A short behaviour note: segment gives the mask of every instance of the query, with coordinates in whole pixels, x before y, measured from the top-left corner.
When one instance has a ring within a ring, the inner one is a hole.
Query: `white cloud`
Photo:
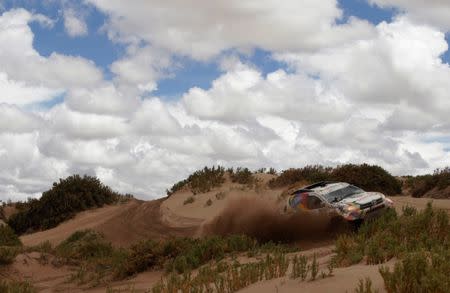
[[[376,0],[367,0],[371,3],[379,6],[384,8],[389,7],[394,7],[401,10],[402,12],[406,13],[412,18],[418,21],[423,22],[437,26],[447,31],[450,30],[450,2],[446,0]]]
[[[187,110],[193,115],[205,119],[228,121],[242,121],[249,120],[266,115],[275,115],[299,121],[307,121],[312,122],[325,120],[330,121],[344,119],[347,114],[346,101],[332,95],[322,88],[318,82],[302,74],[288,74],[282,70],[275,71],[263,78],[260,72],[256,69],[238,62],[234,67],[230,67],[229,71],[213,82],[212,88],[207,91],[199,88],[193,88],[182,98]]]
[[[448,114],[450,103],[447,94],[450,90],[450,67],[440,59],[441,54],[447,50],[448,46],[444,38],[444,34],[430,26],[413,24],[406,17],[401,17],[390,23],[382,23],[377,26],[377,35],[374,39],[358,41],[344,46],[324,49],[313,53],[301,53],[281,54],[277,57],[288,62],[300,70],[306,70],[314,74],[319,74],[320,78],[345,96],[350,102],[358,105],[363,114],[367,108],[379,108],[384,109],[388,106],[392,115],[399,115],[408,111],[412,113],[424,113],[419,116],[425,119],[418,123],[416,115],[402,115],[402,124],[398,119],[394,126],[392,118],[389,123],[397,129],[402,125],[411,130],[415,125],[420,128],[437,125],[449,121]]]
[[[131,95],[137,95],[144,92],[150,92],[157,89],[157,81],[158,79],[167,75],[168,67],[172,65],[172,62],[169,54],[162,50],[158,50],[149,46],[143,47],[129,46],[126,56],[118,60],[111,65],[111,70],[115,75],[115,80],[121,90],[126,92]]]
[[[65,9],[63,14],[64,20],[64,26],[66,31],[69,36],[74,37],[79,37],[84,36],[88,34],[88,27],[83,15],[72,8],[69,8]]]
[[[93,62],[80,57],[67,56],[53,52],[48,58],[41,56],[33,47],[33,33],[28,23],[33,20],[33,14],[23,9],[15,9],[3,13],[0,17],[0,72],[5,72],[10,81],[22,82],[29,86],[50,88],[55,90],[63,88],[82,87],[91,87],[99,83],[103,78],[102,72],[97,68]]]
[[[15,106],[4,104],[0,104],[0,133],[6,132],[11,133],[23,133],[32,132],[40,129],[42,125],[42,120],[37,116],[33,114],[26,112]]]
[[[344,43],[350,40],[371,36],[372,31],[368,22],[352,18],[348,24],[337,25],[336,20],[342,18],[342,12],[339,8],[336,0],[325,0],[319,1],[313,0],[293,1],[257,0],[243,1],[237,0],[212,2],[207,0],[192,2],[188,1],[160,0],[142,0],[134,1],[132,6],[121,0],[88,0],[110,16],[106,28],[111,38],[118,41],[137,44],[142,41],[178,54],[191,56],[197,59],[207,59],[217,55],[224,50],[235,48],[245,50],[257,47],[267,50],[312,49],[333,44]]]
[[[33,34],[28,23],[37,19],[35,15],[23,9],[8,11],[0,16],[0,163],[0,199],[34,196],[51,186],[52,181],[76,172],[96,175],[117,190],[148,198],[163,195],[164,190],[193,171],[206,165],[246,166],[253,168],[272,166],[278,169],[313,164],[334,165],[347,162],[379,164],[396,174],[421,173],[450,163],[448,148],[450,69],[439,57],[448,47],[441,30],[420,22],[408,15],[374,27],[364,21],[352,18],[347,24],[335,24],[342,14],[335,0],[318,1],[215,1],[201,1],[194,11],[189,2],[171,1],[136,1],[132,6],[121,1],[90,0],[109,15],[105,28],[113,40],[126,42],[126,53],[109,67],[113,75],[108,81],[92,61],[58,53],[43,57],[33,47]],[[186,58],[211,59],[222,73],[209,88],[194,87],[181,94],[182,99],[169,101],[152,95],[161,78],[171,77],[179,66],[176,60]],[[256,66],[228,56],[229,52],[248,52],[257,47],[267,50],[289,66],[265,74]],[[49,109],[32,110],[31,105],[49,100],[63,93],[65,100]]]

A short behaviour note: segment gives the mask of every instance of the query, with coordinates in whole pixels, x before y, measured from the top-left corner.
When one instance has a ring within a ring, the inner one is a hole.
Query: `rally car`
[[[301,188],[291,193],[287,200],[284,210],[286,212],[292,212],[304,210],[317,212],[336,213],[347,221],[355,223],[359,223],[366,219],[377,217],[386,210],[393,207],[393,201],[381,193],[377,192],[367,192],[360,188],[345,182],[328,182],[321,182]]]

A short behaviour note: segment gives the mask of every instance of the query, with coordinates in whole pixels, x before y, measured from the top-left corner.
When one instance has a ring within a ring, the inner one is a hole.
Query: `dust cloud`
[[[282,212],[279,204],[273,201],[266,200],[256,197],[245,197],[237,199],[231,199],[228,204],[221,213],[209,222],[204,225],[202,234],[209,235],[219,235],[223,236],[235,234],[244,234],[263,242],[273,241],[274,242],[292,242],[302,240],[320,240],[333,238],[338,233],[346,230],[346,223],[334,213],[330,214],[326,213],[300,212],[290,214],[286,214]]]

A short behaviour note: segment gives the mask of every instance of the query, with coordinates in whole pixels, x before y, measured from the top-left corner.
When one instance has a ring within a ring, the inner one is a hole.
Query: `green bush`
[[[205,204],[205,207],[211,206],[213,203],[214,202],[210,199],[208,199]]]
[[[129,276],[154,268],[161,268],[165,267],[167,271],[176,271],[180,273],[197,268],[203,264],[211,260],[221,260],[227,253],[242,252],[254,249],[257,244],[254,240],[245,236],[229,236],[224,238],[216,236],[198,239],[186,238],[178,238],[157,242],[150,240],[141,242],[131,247],[125,263],[119,268],[122,269],[116,273],[117,277],[121,278]]]
[[[377,264],[382,263],[394,257],[400,258],[409,253],[421,251],[426,251],[430,252],[444,247],[450,247],[450,231],[449,216],[446,211],[433,209],[430,203],[424,210],[419,212],[415,211],[411,208],[408,208],[408,212],[400,216],[395,213],[395,210],[391,210],[378,219],[363,224],[357,233],[349,235],[343,235],[338,238],[336,245],[336,262],[341,265],[347,265],[352,264],[361,260],[363,256],[366,256],[366,262],[370,264]]]
[[[105,240],[103,236],[95,231],[89,230],[84,230],[82,231],[78,231],[74,233],[68,238],[56,247],[56,252],[58,256],[64,258],[70,262],[77,263],[91,259],[111,257],[113,253],[113,248],[111,244]]]
[[[0,266],[3,265],[8,265],[12,263],[17,255],[19,254],[20,250],[20,248],[18,247],[6,246],[0,246]]]
[[[167,195],[170,196],[174,193],[180,190],[186,186],[195,194],[209,192],[212,188],[216,187],[220,187],[225,181],[225,176],[224,178],[225,170],[223,167],[219,166],[217,167],[213,166],[212,168],[205,167],[201,170],[199,170],[190,175],[187,179],[181,181],[173,185],[170,190],[167,190]]]
[[[268,182],[269,188],[278,188],[287,186],[291,185],[300,181],[314,182],[331,180],[331,174],[332,168],[328,167],[324,167],[319,165],[312,166],[307,166],[303,168],[294,169],[294,168],[282,171],[282,173],[277,177],[272,179]]]
[[[0,292],[5,293],[34,293],[38,291],[29,283],[27,282],[10,281],[9,281],[4,280],[0,281]]]
[[[0,246],[18,246],[22,245],[22,244],[19,238],[11,228],[7,225],[1,225],[0,223]]]
[[[377,290],[373,290],[372,287],[372,282],[370,278],[365,278],[364,280],[362,279],[359,280],[357,288],[353,291],[356,293],[376,293],[379,291]]]
[[[397,179],[382,168],[378,166],[374,166],[366,164],[358,165],[349,164],[345,165],[339,166],[332,171],[331,179],[335,181],[343,181],[357,186],[367,191],[374,191],[381,192],[387,195],[395,195],[401,193],[401,183]]]
[[[425,195],[430,191],[436,188],[438,190],[442,190],[450,186],[450,168],[447,167],[443,169],[439,169],[435,170],[433,174],[424,175],[412,177],[407,178],[406,183],[406,187],[411,188],[411,195],[414,197],[421,197]]]
[[[400,261],[396,263],[392,271],[386,267],[381,267],[379,271],[385,283],[385,287],[388,292],[403,293],[436,292],[450,292],[450,247],[446,249],[440,249],[430,253],[424,252],[409,253]]]
[[[195,198],[193,196],[189,196],[185,201],[184,199],[183,205],[191,204],[195,202]]]
[[[231,179],[233,183],[246,184],[250,184],[254,183],[255,179],[253,173],[247,168],[242,168],[240,167],[230,174]]]
[[[8,220],[8,224],[19,234],[26,233],[24,232],[51,228],[68,219],[75,215],[75,213],[91,208],[100,207],[106,204],[111,204],[117,202],[121,197],[118,193],[114,192],[108,187],[102,184],[96,177],[74,175],[65,179],[61,179],[58,183],[53,183],[53,187],[49,190],[43,193],[40,199],[31,199],[21,207],[19,212],[15,214]]]
[[[289,169],[284,171],[277,177],[270,180],[268,184],[270,188],[278,188],[292,185],[298,182],[305,181],[311,183],[323,181],[340,181],[349,183],[357,186],[367,191],[377,191],[389,195],[393,195],[401,193],[401,185],[399,181],[385,170],[378,166],[373,166],[366,164],[359,165],[347,164],[334,168],[317,165],[313,166],[308,166],[298,169]]]

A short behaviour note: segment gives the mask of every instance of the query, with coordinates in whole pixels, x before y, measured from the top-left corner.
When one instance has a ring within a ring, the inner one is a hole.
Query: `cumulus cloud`
[[[353,17],[347,24],[336,24],[343,14],[339,8],[336,0],[323,0],[319,2],[314,0],[294,1],[257,0],[245,1],[234,0],[230,1],[178,1],[144,0],[134,1],[132,6],[120,0],[88,0],[94,5],[110,16],[106,28],[111,39],[127,43],[138,43],[143,40],[151,44],[178,54],[187,55],[197,59],[207,59],[217,55],[224,50],[231,48],[237,48],[245,50],[257,47],[267,50],[312,49],[333,44],[341,43],[371,35],[372,29],[368,22]]]
[[[368,0],[370,3],[375,4],[381,7],[393,7],[399,9],[403,12],[408,14],[412,18],[418,21],[428,23],[440,27],[446,31],[450,30],[450,2],[445,0],[426,0],[428,1],[420,0]]]
[[[363,40],[342,46],[320,50],[313,53],[297,53],[279,54],[278,58],[291,64],[300,70],[307,70],[313,74],[318,74],[322,80],[343,94],[350,102],[358,105],[361,109],[369,107],[373,108],[390,106],[392,116],[387,124],[398,129],[403,125],[403,129],[414,129],[416,125],[418,130],[422,130],[426,127],[436,126],[444,121],[448,121],[448,112],[450,104],[446,94],[450,89],[450,68],[448,64],[443,63],[440,56],[449,49],[444,34],[431,26],[414,24],[404,17],[400,17],[391,23],[381,23],[376,27],[377,33],[375,38],[368,40]],[[420,117],[421,121],[415,121]]]
[[[113,41],[125,44],[125,53],[110,65],[111,78],[106,79],[93,61],[56,52],[42,57],[34,48],[30,22],[39,21],[45,24],[47,20],[23,9],[10,10],[0,16],[0,163],[0,199],[37,196],[59,178],[76,173],[95,175],[118,191],[133,193],[142,198],[160,197],[173,183],[205,165],[246,166],[253,168],[272,166],[278,169],[314,164],[336,165],[347,162],[380,164],[395,174],[421,173],[450,163],[448,151],[450,68],[440,57],[448,48],[443,30],[431,22],[419,21],[410,12],[374,27],[366,21],[351,17],[348,22],[342,24],[342,11],[335,0],[317,1],[215,1],[197,1],[194,10],[191,1],[135,1],[133,6],[117,0],[88,0],[106,13],[107,19],[104,29]],[[202,60],[218,66],[220,74],[208,88],[193,87],[180,95],[181,99],[169,101],[153,95],[161,79],[176,76],[177,61],[184,58]],[[267,73],[239,57],[241,52],[249,54],[256,48],[261,48],[286,65]],[[62,95],[65,101],[47,108],[34,108],[29,105],[50,100]],[[393,1],[374,0],[380,5],[393,5]]]
[[[16,106],[5,104],[0,104],[0,133],[8,132],[9,133],[25,133],[32,132],[41,128],[42,124],[42,119],[39,117],[31,113],[22,110]]]
[[[39,86],[44,86],[57,89],[60,88],[91,86],[99,83],[103,78],[102,72],[95,66],[94,62],[80,57],[68,56],[57,53],[53,53],[47,58],[40,55],[33,47],[33,41],[34,35],[28,24],[33,20],[33,14],[23,9],[15,9],[3,13],[0,17],[0,70],[7,73],[9,79],[16,81],[24,82],[30,85]]]
[[[88,28],[87,24],[84,19],[84,17],[82,14],[71,8],[67,8],[69,9],[65,9],[63,14],[64,20],[64,26],[66,31],[69,36],[73,37],[77,37],[84,36],[88,34]]]

